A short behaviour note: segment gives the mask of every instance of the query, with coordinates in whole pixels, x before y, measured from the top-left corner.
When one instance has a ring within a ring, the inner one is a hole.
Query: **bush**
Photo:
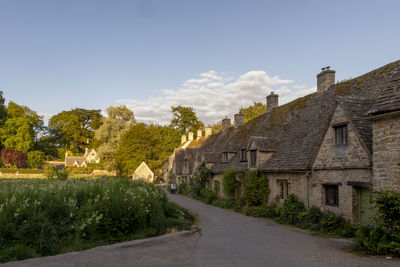
[[[44,169],[44,174],[47,178],[52,179],[56,179],[54,178],[61,179],[66,179],[68,178],[70,173],[69,170],[65,169],[58,169],[57,167],[50,165],[46,165]]]
[[[280,218],[285,222],[289,223],[290,224],[296,224],[302,219],[300,215],[300,213],[306,211],[302,202],[298,201],[295,195],[291,194],[286,198],[283,204]],[[305,215],[306,214],[302,213],[301,215]]]
[[[217,194],[214,192],[206,189],[202,189],[201,192],[201,200],[203,200],[206,204],[210,204],[215,200],[217,200]]]
[[[52,255],[63,252],[86,249],[95,246],[158,235],[168,232],[172,229],[190,229],[193,218],[187,211],[174,204],[169,202],[165,193],[154,185],[139,181],[134,181],[126,179],[102,179],[37,180],[0,180],[0,261],[19,260],[35,256]]]
[[[387,191],[385,192],[380,192],[375,194],[372,200],[375,204],[375,213],[372,224],[360,226],[356,233],[356,248],[370,254],[392,254],[400,257],[400,193]]]
[[[6,166],[13,167],[22,167],[26,166],[26,153],[22,151],[18,151],[17,149],[13,148],[2,148],[0,158],[2,163]]]
[[[238,186],[238,182],[236,180],[237,172],[235,169],[231,169],[224,172],[222,178],[222,183],[224,191],[227,194],[225,195],[230,195],[234,194]]]
[[[243,192],[241,197],[241,201],[244,205],[249,206],[258,206],[267,204],[270,191],[268,185],[268,179],[265,175],[261,175],[258,171],[248,171],[243,181],[242,188],[243,186]]]
[[[212,201],[211,205],[216,206],[221,208],[230,209],[235,209],[235,207],[239,204],[236,201],[232,200],[222,199],[218,198],[218,199]]]
[[[275,208],[274,206],[270,206],[264,205],[262,206],[252,206],[244,208],[243,213],[244,211],[244,214],[249,216],[258,217],[274,218],[275,216]]]
[[[27,162],[29,166],[33,168],[37,168],[37,169],[42,167],[44,163],[45,159],[45,154],[41,151],[35,150],[37,151],[31,151],[27,153]]]

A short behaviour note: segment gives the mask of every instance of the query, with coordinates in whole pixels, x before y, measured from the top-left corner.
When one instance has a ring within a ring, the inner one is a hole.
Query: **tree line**
[[[99,154],[102,166],[109,170],[115,170],[121,175],[130,175],[142,161],[146,161],[150,168],[157,171],[161,170],[163,163],[179,144],[181,135],[190,131],[196,132],[205,125],[199,120],[193,108],[182,106],[171,107],[172,121],[167,125],[162,125],[151,123],[137,122],[133,112],[125,106],[112,106],[106,109],[104,117],[100,109],[90,109],[76,108],[58,113],[50,118],[46,126],[42,117],[28,107],[11,101],[6,106],[3,94],[0,90],[0,164],[4,167],[24,167],[41,168],[46,160],[63,160],[67,151],[68,155],[82,155],[86,148],[94,148]],[[240,109],[246,116],[246,121],[263,112],[265,105],[255,102],[252,106]],[[216,124],[212,126],[217,131],[220,127]]]

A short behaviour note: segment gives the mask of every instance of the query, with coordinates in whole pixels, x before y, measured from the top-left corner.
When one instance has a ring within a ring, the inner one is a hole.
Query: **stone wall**
[[[341,107],[337,106],[334,113],[329,127],[322,143],[314,164],[313,168],[321,169],[326,168],[343,168],[366,167],[371,166],[371,162],[370,157],[363,146],[361,144],[351,123],[348,123],[348,145],[336,145],[335,140],[335,130],[332,126],[336,124],[344,123],[349,121]]]
[[[346,184],[349,182],[357,182],[370,183],[372,179],[372,169],[349,169],[347,170],[324,170],[314,171],[310,179],[310,185],[309,189],[310,199],[310,207],[315,206],[320,208],[323,210],[329,210],[341,215],[348,221],[352,223],[357,223],[357,188]],[[339,200],[339,206],[335,207],[326,205],[324,184],[338,184]]]
[[[284,200],[280,200],[280,191],[279,180],[288,180],[288,194],[293,194],[301,201],[305,204],[307,203],[307,182],[306,173],[266,173],[269,180],[270,195],[269,196],[269,203],[275,202],[279,203]]]
[[[400,191],[400,116],[393,117],[393,116],[375,120],[373,123],[373,169],[374,173],[373,180],[373,185],[375,190],[385,190],[387,189]]]

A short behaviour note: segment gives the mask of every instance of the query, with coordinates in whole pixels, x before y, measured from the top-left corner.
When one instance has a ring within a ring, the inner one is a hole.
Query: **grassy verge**
[[[159,235],[177,230],[190,229],[193,222],[193,218],[188,211],[169,201],[164,192],[155,186],[144,182],[118,178],[106,179],[69,179],[65,180],[29,179],[6,179],[0,180],[0,261],[4,262],[85,249],[96,246]]]

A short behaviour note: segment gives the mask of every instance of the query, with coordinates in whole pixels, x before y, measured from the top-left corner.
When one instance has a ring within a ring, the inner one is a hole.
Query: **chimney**
[[[202,130],[200,129],[198,130],[197,131],[197,139],[200,139],[202,136]]]
[[[278,100],[279,96],[273,92],[271,92],[266,98],[267,102],[266,100],[267,104],[266,102],[267,108],[267,112],[268,112],[277,107],[278,107]]]
[[[181,144],[186,143],[187,139],[186,135],[184,133],[181,137]]]
[[[222,130],[223,132],[227,130],[231,125],[231,120],[228,118],[226,118],[222,120]]]
[[[190,141],[194,141],[193,140],[194,135],[193,132],[189,132],[188,136],[188,140]]]
[[[242,127],[240,126],[244,125],[244,123],[245,115],[241,113],[239,113],[234,115],[234,127],[237,128]]]
[[[205,136],[206,138],[211,135],[212,135],[212,127],[206,127],[205,130]]]
[[[326,91],[331,85],[335,84],[335,73],[337,73],[333,70],[330,70],[330,66],[328,66],[324,68],[321,68],[322,71],[317,75],[317,91],[318,93]]]

